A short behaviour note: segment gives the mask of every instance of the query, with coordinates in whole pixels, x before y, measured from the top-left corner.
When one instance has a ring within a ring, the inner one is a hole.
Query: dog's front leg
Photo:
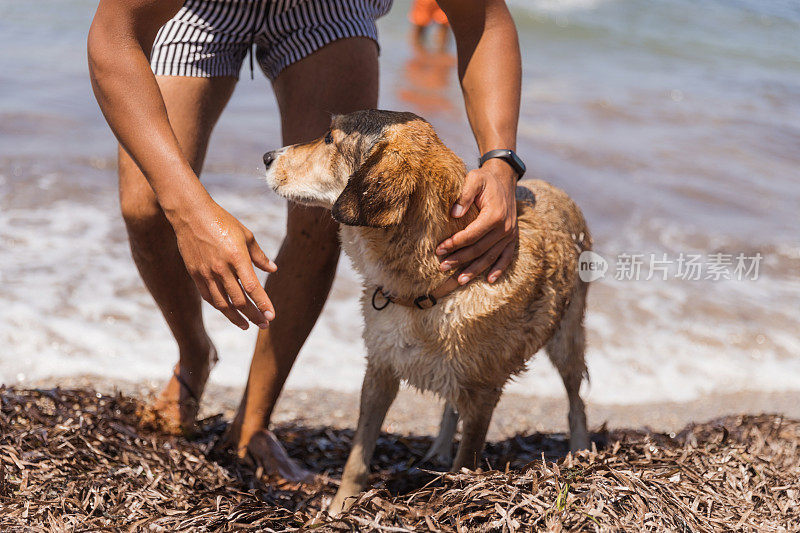
[[[501,394],[501,388],[489,390],[475,391],[465,391],[457,405],[457,408],[463,423],[461,440],[456,457],[451,467],[451,471],[459,471],[463,466],[472,469],[477,467],[485,442],[486,436],[493,412]]]
[[[362,387],[359,419],[351,452],[344,468],[341,485],[328,510],[329,514],[335,516],[347,510],[352,504],[355,498],[367,484],[369,472],[369,465],[381,427],[387,412],[396,396],[399,386],[399,380],[390,369],[379,367],[368,360],[367,369]]]

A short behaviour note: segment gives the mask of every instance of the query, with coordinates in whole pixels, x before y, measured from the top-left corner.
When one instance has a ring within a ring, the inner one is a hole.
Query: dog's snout
[[[276,157],[276,155],[275,151],[270,151],[266,153],[265,153],[263,157],[263,161],[265,165],[266,168],[269,168],[270,166],[274,161]]]

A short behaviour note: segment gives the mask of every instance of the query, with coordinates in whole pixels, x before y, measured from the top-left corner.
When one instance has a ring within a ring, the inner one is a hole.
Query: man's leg
[[[276,308],[276,317],[267,330],[260,331],[250,370],[246,391],[228,437],[242,456],[248,453],[267,470],[289,477],[296,477],[276,442],[267,431],[272,410],[298,353],[320,314],[333,280],[339,255],[338,226],[327,210],[289,204],[287,233],[276,260],[278,271],[268,277],[265,288]],[[376,107],[378,94],[378,57],[376,44],[368,38],[347,38],[330,44],[285,69],[273,83],[281,113],[284,144],[294,144],[323,135],[330,125],[331,113],[346,113],[362,109]]]
[[[216,353],[203,325],[201,310],[201,299],[193,281],[187,272],[179,252],[173,230],[163,213],[149,184],[131,158],[120,147],[119,154],[119,177],[121,210],[128,232],[133,258],[146,285],[159,307],[178,345],[179,359],[175,372],[154,406],[166,423],[166,429],[174,431],[188,431],[192,429],[200,398]],[[202,166],[211,132],[235,87],[236,79],[229,77],[206,78],[159,76],[158,81],[167,109],[171,124],[184,153],[198,176]]]

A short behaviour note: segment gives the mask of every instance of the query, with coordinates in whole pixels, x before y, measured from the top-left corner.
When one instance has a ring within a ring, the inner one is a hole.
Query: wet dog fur
[[[587,285],[578,278],[578,254],[591,248],[591,238],[580,210],[564,192],[540,180],[521,180],[517,189],[519,242],[513,262],[493,285],[480,277],[440,299],[437,305],[424,310],[391,303],[379,311],[371,303],[376,286],[400,298],[429,294],[455,272],[441,272],[435,250],[438,244],[470,223],[478,215],[475,207],[459,220],[448,215],[461,190],[467,172],[464,163],[440,141],[430,124],[412,113],[370,110],[334,117],[327,135],[310,142],[291,146],[266,154],[268,184],[279,194],[298,203],[326,207],[341,224],[341,243],[363,279],[362,309],[366,325],[363,334],[368,353],[357,429],[339,490],[329,509],[333,515],[346,509],[368,482],[369,464],[383,420],[396,395],[401,379],[421,390],[435,392],[446,401],[440,432],[428,456],[448,457],[458,420],[462,422],[462,438],[451,470],[477,466],[490,420],[506,381],[525,369],[526,362],[543,346],[563,379],[569,402],[570,447],[573,451],[588,447],[589,441],[580,386],[587,373],[584,357],[584,315]]]

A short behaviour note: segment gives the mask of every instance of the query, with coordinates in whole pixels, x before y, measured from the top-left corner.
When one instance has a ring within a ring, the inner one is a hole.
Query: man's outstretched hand
[[[199,207],[184,210],[170,218],[177,237],[178,246],[187,269],[203,298],[222,313],[233,323],[242,329],[247,329],[249,325],[244,316],[263,330],[276,315],[272,304],[255,273],[253,265],[267,272],[274,272],[278,268],[265,254],[258,245],[252,233],[235,218],[208,197]]]
[[[466,265],[458,278],[459,283],[463,285],[490,268],[487,280],[491,283],[495,282],[512,260],[518,236],[515,194],[516,186],[516,175],[508,164],[498,159],[490,159],[483,166],[468,173],[460,198],[452,208],[451,215],[456,218],[462,217],[473,203],[480,210],[477,218],[464,229],[441,243],[435,252],[442,258],[441,269],[445,271]]]

